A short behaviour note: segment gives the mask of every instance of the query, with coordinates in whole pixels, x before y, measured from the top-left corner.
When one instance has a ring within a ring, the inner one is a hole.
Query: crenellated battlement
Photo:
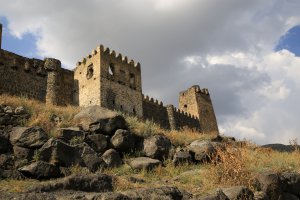
[[[151,97],[151,98],[147,95],[145,96],[144,94],[142,95],[143,99],[144,102],[154,104],[158,106],[163,107],[164,106],[162,101],[158,101],[158,100]]]
[[[124,56],[120,53],[116,53],[116,51],[114,50],[110,50],[109,46],[105,48],[103,45],[99,45],[97,48],[92,50],[91,54],[86,55],[88,56],[82,58],[81,60],[76,63],[76,67],[81,66],[79,65],[85,64],[93,59],[93,57],[98,56],[99,54],[112,60],[115,62],[120,63],[129,67],[131,67],[137,69],[139,72],[141,69],[141,65],[139,62],[135,62],[133,59],[129,60],[127,56]]]
[[[102,45],[98,46],[76,63],[76,67],[72,71],[62,68],[59,60],[48,58],[41,60],[33,58],[27,58],[1,49],[1,23],[0,26],[0,94],[5,93],[33,98],[49,104],[62,105],[74,104],[80,106],[87,106],[98,105],[113,110],[119,110],[123,112],[132,114],[144,119],[152,120],[164,128],[169,129],[179,129],[186,126],[190,128],[205,131],[218,131],[217,124],[209,92],[206,88],[201,89],[197,84],[179,93],[179,107],[177,108],[172,105],[165,106],[163,102],[143,94],[142,91],[141,64],[109,48]]]

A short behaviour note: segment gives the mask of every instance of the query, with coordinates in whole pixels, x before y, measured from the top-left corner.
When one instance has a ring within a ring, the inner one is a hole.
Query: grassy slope
[[[217,164],[191,165],[183,165],[174,167],[170,160],[166,160],[163,167],[159,167],[150,172],[144,171],[134,171],[127,165],[114,169],[107,169],[103,172],[116,176],[115,181],[115,186],[117,191],[127,190],[133,188],[141,188],[153,186],[170,185],[174,185],[184,189],[195,194],[203,194],[220,187],[224,187],[236,185],[245,185],[251,187],[251,183],[257,173],[261,171],[270,170],[280,173],[287,171],[293,171],[300,172],[300,154],[298,150],[292,153],[282,153],[273,151],[269,149],[261,149],[256,147],[256,145],[246,141],[246,145],[241,146],[228,145],[226,152],[222,151],[218,151],[219,157],[223,160]],[[24,125],[32,126],[37,125],[43,127],[50,135],[55,136],[53,131],[57,126],[62,127],[73,126],[72,117],[81,109],[77,107],[64,107],[48,106],[32,100],[4,95],[0,95],[0,104],[10,105],[15,107],[22,105],[31,113],[32,117]],[[205,140],[214,137],[214,133],[208,134],[204,134],[187,129],[179,131],[167,131],[160,128],[150,121],[142,122],[135,117],[125,116],[132,132],[145,136],[149,136],[155,134],[164,134],[177,146],[184,146],[197,139],[201,139]],[[37,180],[2,180],[0,183],[0,190],[15,192],[23,191],[29,185],[38,184]],[[52,114],[63,117],[63,121],[59,124],[55,124],[49,120]],[[126,179],[131,176],[146,180],[146,183],[132,183]],[[71,169],[73,173],[88,173],[85,169],[75,166]],[[128,160],[131,156],[125,156]]]

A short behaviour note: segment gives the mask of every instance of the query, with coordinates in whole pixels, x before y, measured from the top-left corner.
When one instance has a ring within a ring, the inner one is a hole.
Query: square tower
[[[186,90],[187,91],[180,92],[179,99],[179,109],[191,114],[195,116],[199,119],[201,131],[205,133],[210,132],[218,132],[217,120],[216,119],[214,111],[212,102],[209,94],[208,89],[203,89],[201,90],[199,86],[195,85]]]
[[[77,105],[82,106],[98,105],[113,110],[117,110],[143,117],[142,101],[143,99],[142,95],[141,72],[141,68],[139,63],[135,64],[134,60],[128,61],[127,57],[123,58],[121,54],[116,55],[115,51],[110,51],[110,48],[105,48],[101,45],[89,55],[80,62],[77,63],[77,66],[74,70],[75,88],[74,97],[74,101]]]

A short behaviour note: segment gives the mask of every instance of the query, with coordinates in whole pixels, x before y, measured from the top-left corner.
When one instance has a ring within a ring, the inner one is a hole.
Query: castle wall
[[[36,59],[29,59],[10,52],[4,50],[0,50],[1,51],[0,64],[0,94],[6,93],[12,95],[23,96],[39,100],[45,102],[47,86],[47,73],[43,66],[43,61]]]
[[[0,50],[1,54],[0,59],[0,95],[5,93],[11,95],[22,96],[46,102],[47,90],[50,91],[53,89],[49,88],[48,79],[48,72],[45,68],[45,62],[41,60],[37,59],[31,59],[9,52],[4,50]],[[71,95],[68,95],[72,92],[73,84],[73,72],[65,69],[60,69],[59,73],[59,78],[56,83],[57,93],[58,95],[52,98],[52,101],[56,101],[58,105],[64,105],[71,104],[72,100]],[[59,90],[62,88],[69,90],[67,91]]]
[[[77,67],[74,70],[74,91],[73,100],[75,105],[82,106],[87,107],[85,106],[96,105],[101,105],[100,102],[100,53],[96,51],[95,51],[90,55],[89,55],[81,60],[81,61],[77,63]]]
[[[134,61],[128,61],[127,57],[122,58],[121,53],[117,56],[115,52],[101,46],[97,49],[101,53],[100,60],[101,77],[100,86],[101,106],[111,109],[119,110],[127,113],[136,115],[139,117],[143,117],[142,92],[141,77],[141,73],[140,64],[135,64]]]
[[[161,127],[166,129],[170,129],[169,117],[168,114],[167,109],[163,104],[162,102],[159,103],[156,99],[155,102],[153,98],[150,99],[147,95],[144,99],[143,97],[143,118],[146,119],[151,120],[156,123],[160,125]]]
[[[172,105],[168,105],[167,108],[168,115],[169,119],[170,126],[172,130],[175,130],[180,129],[186,127],[197,130],[201,130],[200,124],[198,118],[194,116],[176,108]]]

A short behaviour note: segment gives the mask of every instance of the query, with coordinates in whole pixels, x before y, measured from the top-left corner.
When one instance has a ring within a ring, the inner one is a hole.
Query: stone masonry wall
[[[100,54],[101,63],[100,61],[101,77],[100,87],[101,89],[101,106],[106,107],[112,109],[118,110],[141,117],[143,116],[142,98],[141,72],[140,63],[135,64],[134,60],[128,61],[127,57],[123,58],[121,54],[116,55],[116,51],[111,51],[107,47],[106,49],[101,45],[98,49],[101,55]]]
[[[47,86],[47,73],[43,65],[43,61],[36,59],[29,59],[7,51],[1,50],[0,65],[0,94],[7,93],[12,95],[23,96],[39,100],[45,102]]]
[[[168,115],[169,119],[170,127],[172,130],[182,129],[180,128],[188,127],[192,129],[199,130],[201,130],[200,124],[198,118],[194,116],[176,108],[172,105],[168,105],[167,108]]]
[[[170,125],[169,120],[167,109],[164,105],[163,107],[163,103],[161,101],[160,103],[152,98],[151,99],[147,96],[143,98],[143,114],[144,114],[143,118],[146,119],[151,120],[158,124],[162,127],[168,129],[170,129]]]
[[[45,66],[45,61],[37,59],[31,59],[9,52],[4,50],[0,50],[0,90],[0,94],[6,93],[11,95],[22,96],[46,102],[47,91],[48,81],[48,72]],[[73,85],[73,72],[65,69],[60,69],[59,73],[60,73],[58,81],[58,94],[55,98],[58,103],[57,105],[63,105],[72,104],[72,94],[71,96]]]

